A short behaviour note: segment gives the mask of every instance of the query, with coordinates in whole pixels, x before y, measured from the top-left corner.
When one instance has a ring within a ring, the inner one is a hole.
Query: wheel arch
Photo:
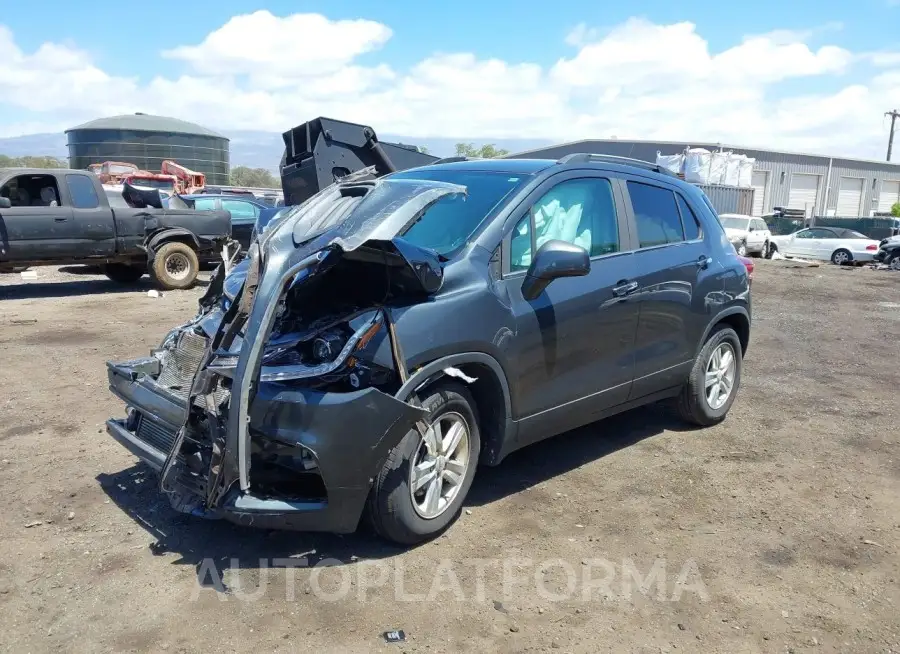
[[[709,322],[697,347],[696,353],[699,353],[708,339],[710,334],[716,325],[724,323],[731,327],[737,333],[742,352],[742,357],[745,356],[749,346],[750,330],[750,317],[746,308],[741,306],[735,306],[724,310],[719,313]]]
[[[196,235],[192,232],[184,228],[168,228],[151,234],[145,241],[145,248],[150,252],[154,252],[163,244],[174,241],[183,243],[191,247],[196,250],[200,250],[200,244]]]
[[[503,445],[514,433],[511,396],[507,376],[501,364],[491,355],[481,352],[466,352],[441,357],[422,366],[413,373],[395,394],[396,399],[406,401],[414,395],[418,395],[437,382],[449,379],[456,380],[466,385],[474,400],[479,418],[479,428],[481,432],[481,461],[489,465],[498,464],[504,450]],[[448,373],[446,369],[455,369],[463,374],[467,379]]]

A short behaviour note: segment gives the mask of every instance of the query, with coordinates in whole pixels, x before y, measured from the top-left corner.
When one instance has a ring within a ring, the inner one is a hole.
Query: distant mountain
[[[236,130],[224,134],[230,138],[230,158],[232,167],[244,165],[253,168],[266,168],[276,173],[284,150],[284,144],[280,133]],[[423,146],[436,156],[450,156],[455,154],[455,144],[459,142],[469,142],[477,144],[492,143],[497,147],[515,152],[551,145],[552,141],[533,139],[486,139],[435,137],[418,138],[379,133],[380,140]],[[65,134],[43,133],[0,139],[0,153],[11,157],[47,155],[65,159],[68,155]]]

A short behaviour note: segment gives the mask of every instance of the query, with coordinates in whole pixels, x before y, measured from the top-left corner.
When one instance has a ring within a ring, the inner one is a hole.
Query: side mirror
[[[9,198],[5,197],[0,197],[0,209],[8,209],[12,207],[11,201]]]
[[[586,250],[569,242],[558,240],[550,240],[543,244],[538,250],[526,274],[522,287],[523,297],[528,301],[536,299],[554,279],[565,277],[574,277],[587,275],[590,271],[590,258]]]

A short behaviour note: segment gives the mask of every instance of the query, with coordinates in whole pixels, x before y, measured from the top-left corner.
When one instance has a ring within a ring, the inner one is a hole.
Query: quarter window
[[[510,251],[510,270],[526,270],[532,261],[532,248],[536,250],[549,240],[562,240],[582,247],[593,257],[620,251],[618,226],[612,189],[609,180],[600,178],[571,179],[561,183],[551,189],[537,201],[517,224],[512,235]]]
[[[685,241],[685,235],[676,203],[675,194],[670,190],[646,184],[628,181],[627,184],[637,225],[640,247],[643,248]]]
[[[685,200],[680,194],[676,194],[676,199],[680,212],[685,234],[685,240],[695,240],[700,238],[701,234],[700,225],[696,215]]]

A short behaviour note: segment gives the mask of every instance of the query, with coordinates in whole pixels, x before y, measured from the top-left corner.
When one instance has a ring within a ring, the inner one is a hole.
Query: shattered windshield
[[[390,180],[409,179],[429,180],[466,186],[467,192],[465,196],[453,195],[442,198],[427,209],[418,220],[401,234],[404,239],[417,246],[432,249],[445,256],[463,246],[485,218],[496,206],[502,202],[530,176],[505,172],[444,169],[411,170],[391,175]]]

